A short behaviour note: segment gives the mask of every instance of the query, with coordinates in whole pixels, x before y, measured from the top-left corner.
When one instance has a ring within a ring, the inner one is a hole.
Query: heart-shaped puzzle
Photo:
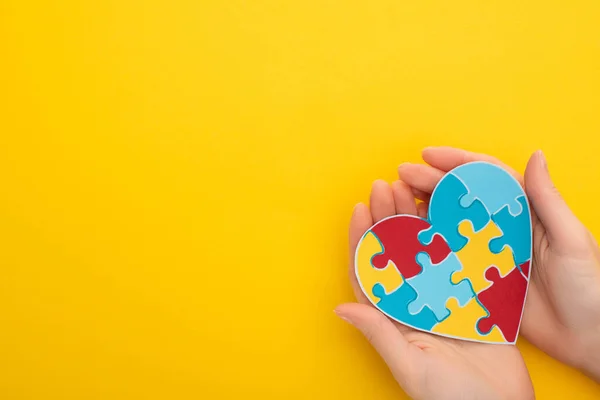
[[[450,171],[440,180],[431,197],[427,220],[411,215],[397,215],[377,222],[361,238],[355,254],[355,272],[362,290],[375,307],[394,320],[417,329],[452,338],[479,342],[515,344],[517,338],[529,281],[532,241],[531,215],[528,200],[519,182],[501,167],[485,162],[472,162],[460,166]]]

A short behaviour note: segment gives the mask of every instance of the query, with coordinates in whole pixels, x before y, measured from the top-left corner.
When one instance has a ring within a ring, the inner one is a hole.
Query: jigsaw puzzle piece
[[[450,316],[433,327],[432,332],[436,332],[445,335],[454,337],[494,343],[505,343],[506,341],[497,326],[493,327],[490,333],[484,335],[477,330],[477,324],[478,320],[489,315],[483,306],[478,302],[476,297],[468,301],[468,303],[462,308],[455,298],[448,299],[446,306],[450,312]]]
[[[498,166],[485,162],[472,162],[460,166],[452,170],[450,173],[458,177],[468,189],[468,193],[463,196],[460,201],[461,206],[468,207],[478,198],[491,216],[506,205],[514,216],[522,212],[522,205],[515,199],[524,194],[523,189],[519,182],[504,170]]]
[[[380,310],[390,317],[401,323],[407,324],[415,328],[430,331],[433,326],[438,322],[431,310],[425,307],[416,314],[409,313],[407,309],[408,303],[416,298],[417,294],[412,287],[405,282],[393,292],[386,292],[381,284],[376,284],[373,288],[373,293],[381,299],[377,304]]]
[[[460,201],[463,196],[469,192],[465,186],[456,176],[449,174],[444,177],[439,183],[432,194],[431,201],[429,208],[429,220],[432,226],[428,229],[420,232],[418,237],[421,243],[428,244],[433,240],[436,234],[440,234],[446,241],[453,252],[458,251],[467,244],[467,239],[458,233],[458,224],[464,220],[470,220],[476,232],[480,230],[490,221],[490,216],[482,203],[478,200],[473,201],[469,207],[465,208],[460,205]]]
[[[525,196],[521,196],[516,199],[522,205],[522,211],[519,215],[514,215],[509,212],[508,206],[504,207],[490,217],[502,232],[502,236],[492,239],[489,244],[490,250],[494,253],[500,253],[505,246],[509,246],[512,250],[515,262],[518,265],[523,264],[531,258],[531,220],[529,206]]]
[[[412,277],[420,273],[423,268],[416,262],[416,255],[420,252],[427,252],[435,263],[441,262],[450,253],[450,249],[444,238],[439,236],[434,238],[428,245],[424,245],[419,241],[417,236],[419,232],[423,231],[431,226],[427,221],[415,216],[404,215],[400,215],[383,220],[371,228],[373,232],[379,239],[383,247],[383,252],[373,257],[372,261],[374,268],[385,268],[391,260],[405,279]]]
[[[462,266],[456,254],[451,252],[441,263],[434,264],[427,253],[419,253],[417,256],[417,261],[423,268],[423,272],[405,281],[417,292],[417,298],[409,304],[408,311],[413,314],[419,313],[423,308],[427,307],[433,311],[437,320],[440,321],[444,320],[450,313],[446,306],[447,299],[451,297],[456,298],[462,307],[475,295],[469,282],[465,280],[457,284],[453,284],[451,280],[451,275],[456,272],[461,270]]]
[[[483,229],[476,233],[471,222],[467,220],[460,223],[458,229],[459,233],[469,239],[468,242],[463,248],[456,253],[462,266],[462,270],[455,272],[452,276],[452,282],[457,284],[464,279],[469,279],[472,287],[475,293],[479,293],[491,285],[491,282],[485,279],[484,273],[486,269],[493,265],[500,271],[501,276],[506,276],[515,266],[512,252],[510,248],[504,248],[499,254],[491,253],[489,249],[489,244],[490,240],[502,234],[500,230],[493,222],[489,222]]]
[[[369,230],[361,240],[357,249],[356,260],[356,271],[358,276],[358,280],[365,290],[366,294],[373,303],[377,303],[380,299],[375,297],[372,290],[375,284],[381,284],[386,291],[390,292],[396,289],[403,283],[403,279],[400,273],[395,266],[391,262],[382,269],[373,268],[371,261],[374,256],[383,252],[383,248],[377,237]]]
[[[519,267],[525,278],[529,279],[530,267],[530,265],[531,261],[529,260],[527,261],[519,266]]]
[[[518,332],[527,288],[527,281],[516,266],[505,278],[500,276],[498,269],[491,267],[486,271],[485,278],[494,283],[490,287],[477,295],[480,302],[488,312],[490,316],[480,319],[477,326],[479,331],[484,334],[489,333],[493,325],[497,325],[507,341],[514,343]]]

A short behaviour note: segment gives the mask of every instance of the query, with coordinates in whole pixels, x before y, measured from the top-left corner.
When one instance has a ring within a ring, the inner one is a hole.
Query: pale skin
[[[349,227],[350,257],[350,278],[357,302],[339,305],[335,310],[336,314],[360,330],[380,355],[401,387],[413,399],[531,399],[535,397],[530,377],[518,348],[512,345],[493,345],[454,340],[411,329],[392,321],[371,305],[360,289],[354,271],[354,253],[361,236],[377,221],[394,214],[408,214],[426,217],[427,203],[434,188],[445,173],[455,167],[470,161],[487,161],[503,166],[521,182],[532,205],[533,233],[533,256],[531,280],[523,317],[520,334],[549,355],[583,372],[600,383],[600,250],[592,235],[572,212],[553,184],[542,151],[535,152],[531,157],[523,176],[493,157],[448,147],[425,148],[422,155],[425,164],[403,164],[398,168],[399,179],[391,184],[379,180],[374,182],[370,198],[370,207],[360,203],[355,207]],[[417,205],[415,198],[422,200]]]

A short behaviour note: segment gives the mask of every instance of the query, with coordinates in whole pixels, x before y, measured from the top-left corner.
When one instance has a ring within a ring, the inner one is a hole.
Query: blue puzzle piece
[[[464,207],[469,207],[477,199],[481,201],[486,208],[490,216],[497,212],[507,204],[512,215],[518,215],[523,211],[520,203],[515,199],[524,194],[523,189],[518,181],[511,176],[503,169],[498,166],[484,162],[474,162],[462,165],[449,172],[458,177],[469,191],[460,199],[460,205]]]
[[[454,175],[448,173],[439,183],[432,194],[428,218],[432,226],[428,229],[420,232],[418,236],[419,241],[427,246],[433,239],[434,234],[438,233],[443,236],[452,251],[455,252],[459,250],[467,244],[468,240],[458,232],[458,226],[460,222],[467,219],[471,221],[475,232],[477,232],[485,227],[489,221],[490,217],[486,209],[480,201],[476,200],[467,208],[460,206],[460,199],[469,192],[462,182]]]
[[[509,212],[509,207],[506,206],[496,213],[492,215],[492,221],[499,227],[503,234],[502,236],[490,240],[489,245],[489,249],[494,253],[500,253],[505,246],[509,246],[512,250],[516,265],[521,265],[531,259],[531,220],[529,206],[525,196],[521,196],[516,199],[520,204],[522,208],[522,212],[518,215],[514,215]]]
[[[432,264],[430,256],[426,253],[421,252],[416,255],[417,261],[424,269],[421,273],[405,281],[417,292],[417,298],[408,305],[408,311],[413,314],[419,313],[423,309],[427,307],[432,310],[437,320],[441,321],[450,315],[450,311],[446,307],[447,300],[451,297],[456,298],[461,307],[465,306],[469,300],[476,296],[468,280],[463,280],[456,284],[452,283],[451,278],[452,273],[462,270],[462,264],[455,253],[450,253],[448,257],[438,264]]]
[[[404,282],[401,286],[391,293],[387,294],[383,286],[378,283],[373,286],[372,290],[373,294],[381,299],[377,304],[377,307],[390,317],[402,323],[412,326],[412,327],[429,331],[438,323],[432,311],[425,307],[419,312],[415,314],[408,313],[407,304],[417,298],[417,294],[411,286]]]

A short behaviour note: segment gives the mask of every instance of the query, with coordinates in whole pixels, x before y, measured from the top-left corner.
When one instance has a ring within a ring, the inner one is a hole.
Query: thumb
[[[406,383],[412,381],[408,376],[408,371],[414,370],[414,366],[410,369],[411,362],[410,358],[415,356],[415,351],[421,351],[409,344],[403,335],[392,322],[386,316],[376,309],[369,305],[352,303],[338,306],[334,311],[338,316],[358,329],[367,339],[383,359],[400,385],[408,392],[409,388],[406,387]]]
[[[527,165],[525,173],[525,188],[536,214],[546,229],[549,241],[553,244],[563,245],[578,244],[581,240],[577,234],[581,224],[562,197],[551,179],[547,165],[547,162],[541,150],[539,150],[532,155]]]

